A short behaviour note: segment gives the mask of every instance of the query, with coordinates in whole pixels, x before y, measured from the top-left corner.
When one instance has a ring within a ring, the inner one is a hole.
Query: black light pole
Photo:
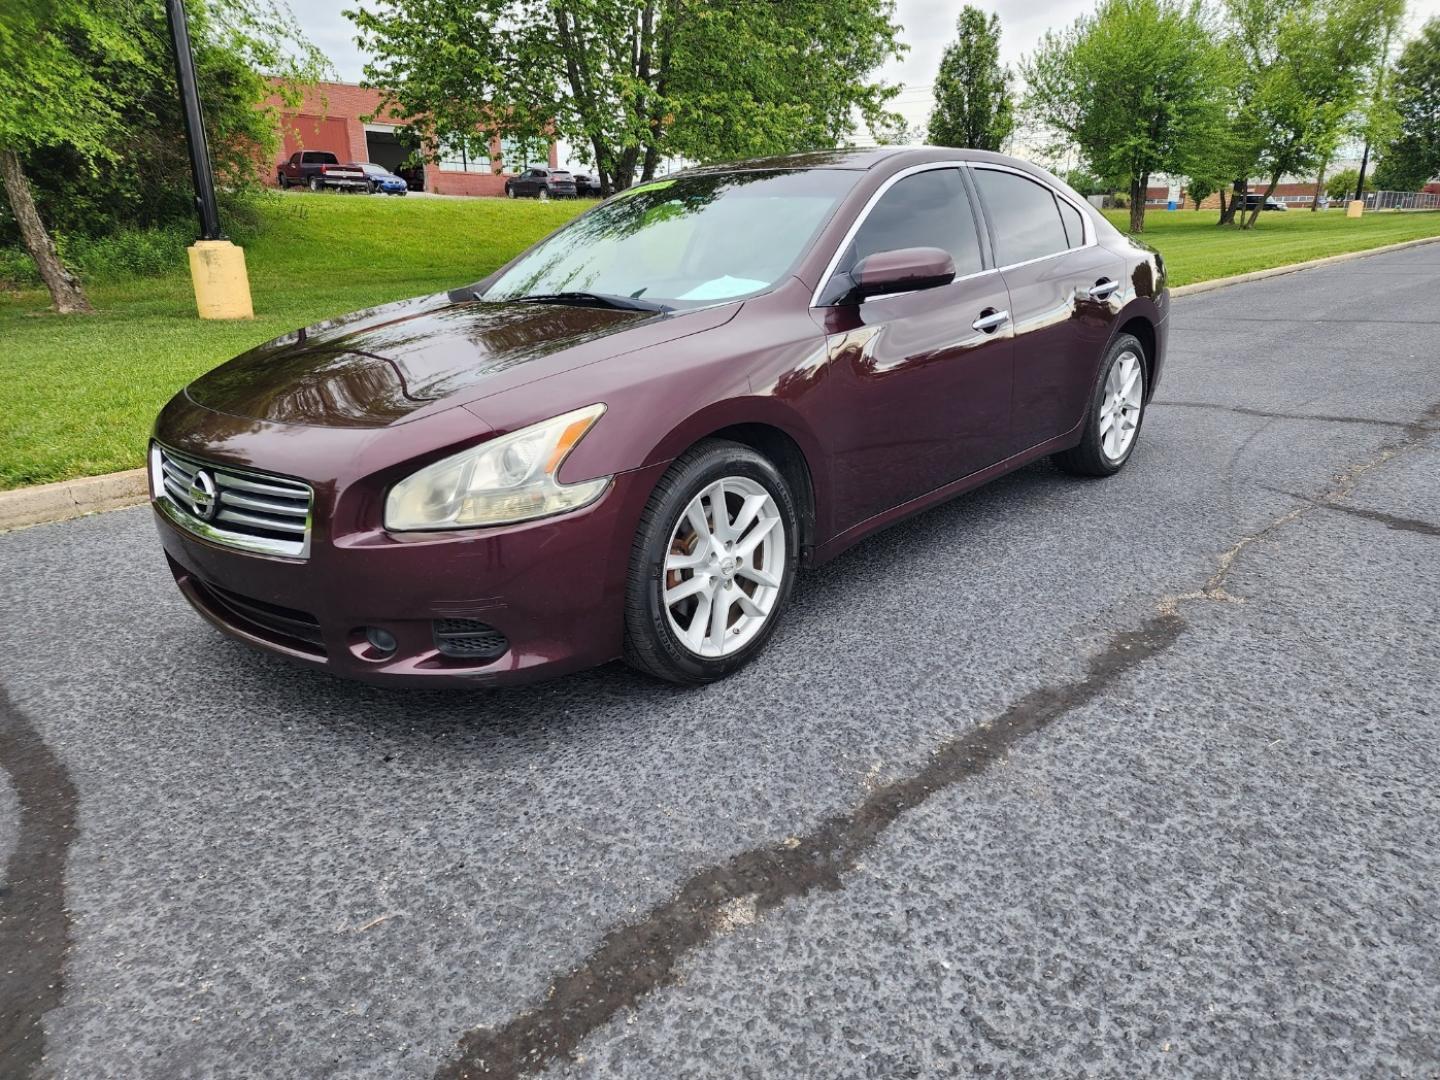
[[[1363,199],[1363,190],[1368,162],[1368,158],[1370,146],[1368,138],[1364,145],[1355,195],[1355,200],[1359,201]]]
[[[213,176],[205,133],[187,21],[182,0],[166,0],[166,9],[182,105],[196,197],[196,206],[201,226],[201,239],[208,241],[224,239],[220,226]]]

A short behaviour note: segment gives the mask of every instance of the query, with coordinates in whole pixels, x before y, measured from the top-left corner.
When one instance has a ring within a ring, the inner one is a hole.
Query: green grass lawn
[[[188,272],[182,264],[172,276],[93,281],[89,291],[99,315],[62,318],[43,313],[48,299],[40,291],[0,292],[0,382],[7,394],[0,432],[0,489],[130,468],[141,464],[146,436],[155,413],[177,389],[217,363],[284,331],[357,308],[448,288],[480,278],[527,244],[561,224],[587,203],[480,200],[385,199],[300,194],[267,198],[261,209],[261,228],[246,250],[257,319],[241,323],[200,322],[195,316]],[[1214,228],[1214,212],[1151,211],[1144,239],[1164,253],[1175,285],[1440,233],[1440,213],[1373,215],[1351,222],[1339,212],[1263,214],[1258,229],[1249,233]]]
[[[1342,209],[1310,213],[1309,209],[1262,213],[1253,231],[1216,227],[1217,210],[1148,210],[1143,240],[1164,254],[1172,287],[1440,234],[1440,212],[1368,214],[1359,219],[1347,219]],[[1128,228],[1128,212],[1107,212],[1107,217],[1123,231]]]

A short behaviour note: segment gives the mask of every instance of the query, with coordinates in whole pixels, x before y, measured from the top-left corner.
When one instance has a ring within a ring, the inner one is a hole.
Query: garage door
[[[284,157],[288,157],[297,150],[315,150],[333,152],[342,163],[352,158],[348,133],[348,124],[346,118],[296,115],[285,124],[284,147]]]

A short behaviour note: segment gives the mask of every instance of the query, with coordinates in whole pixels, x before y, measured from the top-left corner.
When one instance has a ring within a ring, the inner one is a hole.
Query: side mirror
[[[957,275],[951,254],[934,247],[912,247],[873,253],[860,260],[849,273],[854,287],[852,295],[858,299],[884,294],[932,288],[950,283]]]

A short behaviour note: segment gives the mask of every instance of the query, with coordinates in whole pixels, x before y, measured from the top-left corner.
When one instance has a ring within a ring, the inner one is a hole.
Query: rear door
[[[998,461],[1005,453],[1010,410],[1011,338],[1002,314],[1008,302],[1004,282],[985,263],[979,223],[958,165],[927,168],[899,178],[878,198],[840,254],[829,279],[818,294],[833,372],[828,423],[834,454],[836,525],[840,531]],[[843,302],[854,263],[872,253],[918,246],[941,248],[952,254],[958,277],[946,286],[870,298],[863,303]]]
[[[1011,405],[1010,453],[1017,453],[1070,431],[1081,421],[1095,384],[1100,357],[1126,293],[1123,258],[1096,243],[1090,214],[1044,183],[1016,170],[976,163],[970,172],[983,204],[996,259],[1007,287],[1014,338],[1014,375]]]

